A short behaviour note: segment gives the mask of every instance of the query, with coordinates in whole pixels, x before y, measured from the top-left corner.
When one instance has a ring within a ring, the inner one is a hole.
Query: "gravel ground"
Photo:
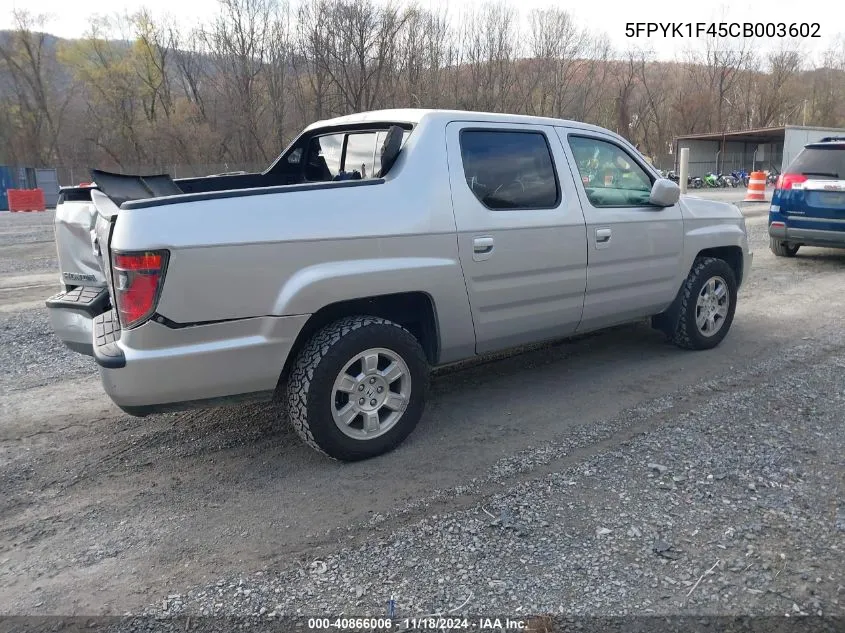
[[[694,355],[664,344],[650,328],[636,324],[435,377],[429,410],[416,432],[396,452],[362,464],[333,464],[301,446],[274,407],[252,406],[135,418],[124,416],[103,394],[91,360],[67,351],[51,332],[42,301],[55,290],[51,214],[0,214],[0,491],[0,614],[144,614],[145,618],[117,626],[119,631],[187,630],[202,624],[241,629],[245,619],[228,624],[219,617],[254,618],[288,631],[279,614],[383,616],[392,596],[398,617],[435,613],[592,615],[667,614],[845,615],[845,484],[843,400],[845,396],[845,296],[841,292],[845,252],[806,248],[793,260],[776,259],[768,251],[763,206],[748,209],[750,238],[755,252],[753,275],[743,287],[732,333],[718,349]]]
[[[0,373],[0,390],[23,390],[42,385],[61,379],[67,379],[96,374],[96,366],[90,358],[73,352],[64,346],[53,332],[45,309],[0,313],[0,365],[3,369]]]
[[[15,274],[54,271],[58,268],[54,238],[53,224],[55,215],[53,209],[45,212],[31,213],[18,213],[0,212],[0,274]]]
[[[789,358],[763,362],[747,374],[713,382],[671,399],[653,402],[598,427],[579,429],[567,443],[549,444],[498,464],[490,476],[503,482],[516,470],[537,469],[622,427],[635,429],[655,415],[664,418],[663,425],[564,470],[549,472],[494,495],[466,510],[435,515],[362,545],[308,563],[282,574],[228,575],[211,584],[162,599],[146,611],[151,615],[208,615],[345,614],[383,616],[388,599],[395,598],[398,617],[453,613],[564,614],[568,615],[693,614],[780,614],[845,615],[845,452],[845,424],[845,339],[823,340],[827,352],[820,356],[816,344],[797,348]],[[702,398],[706,398],[691,410],[675,413],[686,398]]]

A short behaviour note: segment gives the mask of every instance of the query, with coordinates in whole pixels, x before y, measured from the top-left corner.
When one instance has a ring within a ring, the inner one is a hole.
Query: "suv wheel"
[[[710,257],[704,257],[696,260],[681,290],[677,324],[672,335],[672,341],[679,347],[696,350],[710,349],[719,344],[728,333],[734,316],[736,305],[737,286],[735,276],[730,266],[723,260]]]
[[[299,353],[287,383],[287,406],[289,416],[298,435],[313,448],[335,459],[346,461],[358,461],[385,453],[396,447],[413,431],[422,415],[428,387],[429,372],[425,355],[417,339],[400,325],[382,318],[359,316],[343,318],[316,333]]]
[[[801,245],[791,245],[785,242],[782,242],[774,238],[770,238],[770,249],[776,256],[787,257],[794,257],[797,253]]]

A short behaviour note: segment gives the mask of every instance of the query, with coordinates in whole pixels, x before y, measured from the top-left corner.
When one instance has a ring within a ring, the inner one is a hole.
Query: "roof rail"
[[[826,142],[841,141],[845,141],[845,136],[832,136],[830,137],[825,137],[815,142]]]

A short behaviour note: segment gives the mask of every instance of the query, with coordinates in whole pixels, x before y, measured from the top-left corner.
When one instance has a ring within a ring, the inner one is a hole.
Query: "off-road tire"
[[[676,324],[670,335],[671,341],[679,347],[692,350],[701,350],[710,349],[718,345],[727,334],[732,324],[737,302],[737,284],[735,275],[731,267],[723,260],[711,257],[701,257],[696,259],[680,291]],[[730,295],[729,300],[728,314],[723,325],[713,336],[707,337],[700,333],[696,324],[696,301],[705,283],[713,276],[718,276],[725,280]]]
[[[377,456],[390,451],[403,442],[414,429],[422,416],[428,389],[429,369],[426,357],[418,340],[402,326],[382,318],[367,316],[354,316],[341,319],[319,330],[305,345],[298,354],[287,382],[286,391],[287,412],[294,429],[304,442],[316,450],[338,461],[357,461]],[[345,364],[361,351],[376,347],[387,348],[402,357],[411,373],[411,392],[408,405],[401,418],[389,431],[371,440],[357,440],[346,435],[337,428],[331,413],[332,391],[335,379]]]
[[[791,245],[785,242],[779,240],[771,236],[770,241],[770,249],[776,256],[783,257],[795,257],[801,245]]]

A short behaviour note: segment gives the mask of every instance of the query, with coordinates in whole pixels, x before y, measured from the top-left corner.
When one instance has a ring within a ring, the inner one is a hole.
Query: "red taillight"
[[[162,254],[157,252],[148,252],[136,254],[114,254],[114,267],[126,270],[157,270],[161,269],[162,263]]]
[[[807,181],[808,177],[801,174],[781,174],[777,179],[775,188],[781,190],[788,190],[792,189],[793,185]]]
[[[144,323],[154,312],[163,280],[166,261],[166,252],[162,251],[126,253],[113,253],[112,260],[115,302],[122,328],[128,329]]]

